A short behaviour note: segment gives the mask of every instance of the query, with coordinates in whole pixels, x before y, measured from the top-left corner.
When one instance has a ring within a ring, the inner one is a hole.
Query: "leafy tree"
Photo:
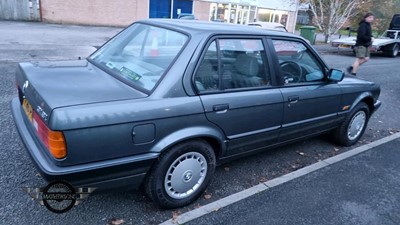
[[[373,29],[379,34],[381,34],[388,29],[391,20],[393,15],[400,12],[400,0],[383,0],[385,1],[377,0],[373,0],[367,3],[360,4],[357,10],[357,14],[350,20],[350,25],[353,29],[357,29],[358,23],[362,20],[365,13],[370,12],[374,13],[375,17],[375,21],[372,25]]]
[[[325,43],[331,40],[331,36],[339,31],[345,24],[350,25],[353,30],[357,29],[359,23],[367,12],[374,12],[376,19],[372,25],[374,30],[380,34],[387,29],[394,13],[400,14],[400,0],[281,0],[291,2],[291,4],[301,4],[310,6],[308,12],[311,23],[318,27],[325,37]]]
[[[302,4],[309,4],[309,11],[313,18],[314,25],[318,27],[324,35],[326,44],[331,39],[331,35],[337,33],[339,29],[341,29],[344,24],[349,24],[354,31],[358,28],[358,23],[362,20],[364,15],[368,12],[374,12],[376,19],[372,25],[374,30],[380,34],[387,29],[391,20],[393,15],[400,12],[400,0],[290,0]]]
[[[332,34],[337,33],[340,28],[345,24],[348,19],[356,14],[355,9],[362,3],[366,3],[371,0],[364,1],[358,0],[300,0],[300,3],[304,3],[309,5],[310,10],[314,16],[314,23],[321,31],[325,37],[325,43],[330,41]]]

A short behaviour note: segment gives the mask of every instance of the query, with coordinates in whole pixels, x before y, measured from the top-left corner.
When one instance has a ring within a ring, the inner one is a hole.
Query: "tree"
[[[345,24],[347,20],[355,14],[354,10],[359,6],[361,2],[365,3],[370,1],[352,0],[300,0],[300,2],[305,3],[309,5],[310,10],[314,16],[314,22],[317,27],[321,30],[325,37],[325,43],[330,42],[332,34],[337,33],[340,28]]]
[[[325,37],[325,43],[331,40],[331,36],[339,31],[345,23],[350,24],[353,30],[357,29],[358,25],[365,13],[372,12],[376,15],[376,20],[373,25],[373,29],[379,33],[381,33],[387,29],[393,14],[400,13],[399,9],[400,7],[400,0],[282,0],[291,2],[291,4],[300,4],[308,6],[309,8],[308,12],[313,24],[318,27]]]
[[[374,23],[372,24],[373,30],[377,31],[378,34],[382,34],[386,30],[388,29],[391,20],[393,15],[400,12],[398,9],[400,8],[400,0],[383,0],[385,1],[377,0],[373,0],[366,4],[360,4],[357,10],[358,14],[353,17],[350,22],[351,26],[355,29],[358,27],[358,23],[362,20],[365,13],[370,12],[374,13],[375,17]]]

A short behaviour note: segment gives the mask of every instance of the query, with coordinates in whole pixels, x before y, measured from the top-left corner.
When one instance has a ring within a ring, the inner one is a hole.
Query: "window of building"
[[[192,14],[193,8],[193,1],[187,0],[150,0],[149,15],[150,18],[178,18],[178,14],[184,13],[187,14]]]
[[[276,10],[260,8],[258,10],[258,14],[257,19],[258,21],[269,22],[273,22],[280,23],[286,26],[288,15],[288,11]]]
[[[228,3],[230,4],[212,3],[210,5],[210,21],[221,22],[231,23],[236,24],[246,24],[250,22],[253,22],[256,18],[256,6],[243,5]]]
[[[152,18],[170,18],[171,14],[171,0],[150,0],[150,5],[149,10],[150,8],[149,17]]]

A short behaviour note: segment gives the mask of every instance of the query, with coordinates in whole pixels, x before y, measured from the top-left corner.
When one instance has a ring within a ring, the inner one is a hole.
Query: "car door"
[[[228,144],[228,154],[233,155],[260,148],[269,144],[273,143],[277,140],[282,121],[282,95],[279,89],[271,85],[271,79],[270,62],[265,53],[265,46],[261,38],[220,38],[212,41],[204,53],[195,73],[195,85],[203,104],[205,113],[209,121],[215,124],[221,128],[225,134]]]
[[[272,39],[272,44],[275,50],[276,56],[279,62],[280,77],[282,82],[281,90],[284,103],[282,130],[279,141],[283,142],[314,134],[331,128],[338,123],[338,115],[341,91],[339,84],[327,81],[326,77],[327,68],[309,48],[305,44],[300,41],[287,39]]]

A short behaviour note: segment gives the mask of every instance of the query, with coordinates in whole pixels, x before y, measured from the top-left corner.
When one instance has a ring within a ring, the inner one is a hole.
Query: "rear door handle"
[[[229,110],[229,105],[227,104],[222,104],[218,105],[214,105],[213,107],[213,111],[216,111],[218,113],[223,113],[227,112],[228,108]]]

